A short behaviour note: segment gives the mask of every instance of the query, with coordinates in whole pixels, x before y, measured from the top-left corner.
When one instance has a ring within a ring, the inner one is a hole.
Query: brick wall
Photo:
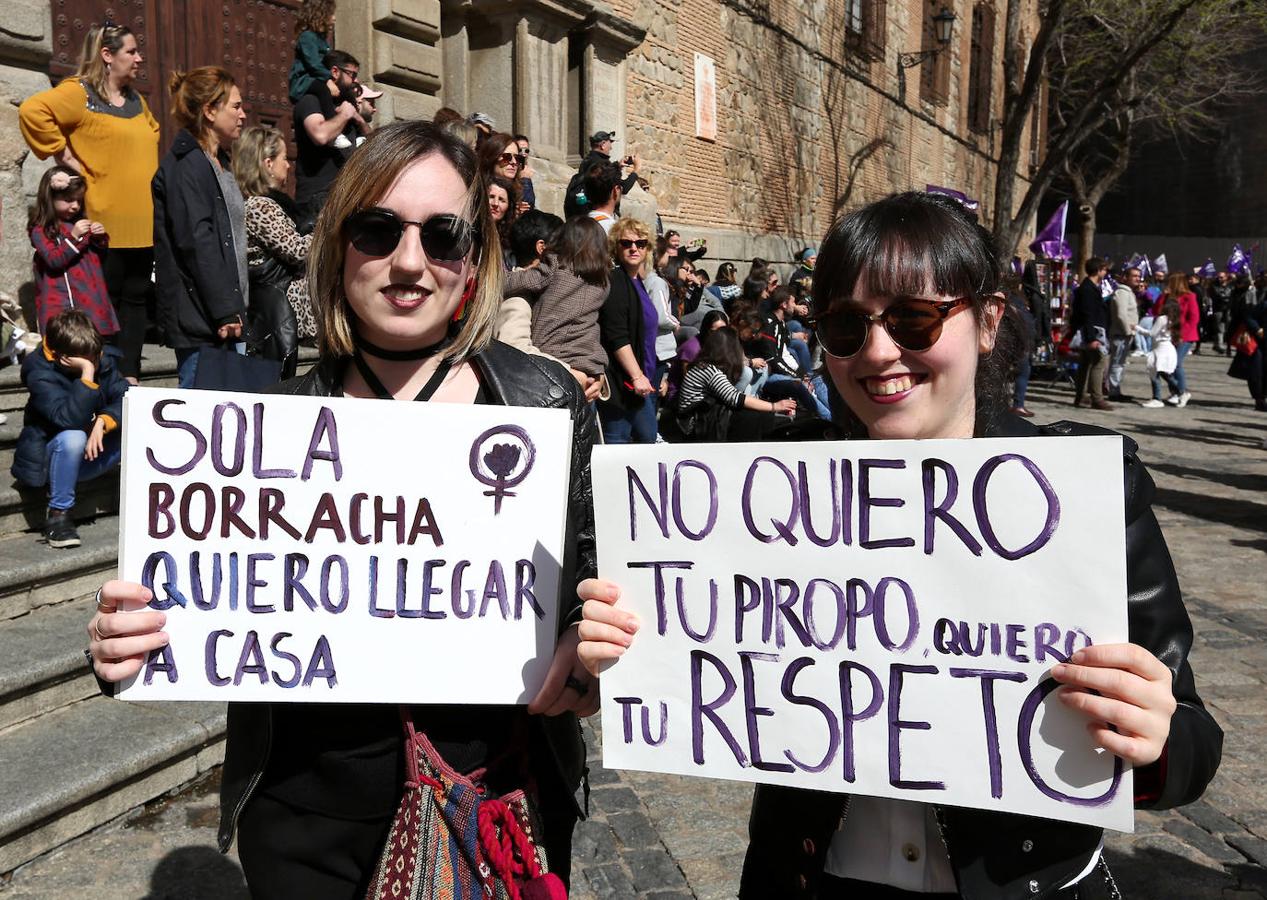
[[[933,105],[920,99],[920,67],[906,70],[905,105],[898,96],[897,53],[921,49],[923,0],[889,0],[884,11],[883,51],[871,62],[845,50],[845,0],[615,0],[615,11],[647,27],[647,39],[628,59],[627,146],[616,151],[642,154],[663,219],[687,231],[721,226],[768,237],[789,249],[818,241],[836,214],[894,191],[935,183],[955,188],[981,200],[984,215],[990,215],[998,129],[979,134],[968,129],[967,90],[972,5],[964,0],[946,0],[957,16],[949,52],[949,90],[946,105]],[[713,142],[695,137],[694,54],[711,56],[716,66],[718,138]],[[995,14],[993,117],[1000,115],[1004,13],[1000,2]],[[1037,14],[1031,1],[1029,33],[1033,33]]]

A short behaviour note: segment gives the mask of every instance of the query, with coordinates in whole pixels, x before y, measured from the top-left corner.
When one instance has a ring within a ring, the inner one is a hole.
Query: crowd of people
[[[234,841],[255,897],[390,895],[387,836],[398,826],[407,754],[421,752],[453,782],[474,776],[481,791],[529,787],[539,820],[535,827],[447,824],[470,856],[436,854],[420,863],[455,883],[508,884],[555,879],[532,896],[561,896],[586,758],[576,717],[596,711],[601,669],[631,645],[639,623],[619,607],[620,586],[597,580],[589,458],[593,443],[1007,437],[1057,433],[1025,422],[1024,385],[1034,340],[1047,334],[1050,308],[1027,267],[1010,279],[974,215],[952,199],[922,192],[891,195],[839,219],[819,247],[800,247],[787,279],[765,258],[701,269],[707,243],[622,212],[622,199],[649,178],[638,155],[614,156],[615,134],[600,130],[562,194],[563,218],[540,209],[528,136],[500,131],[489,115],[441,108],[432,121],[373,126],[375,91],[360,83],[359,61],[332,45],[333,0],[303,0],[289,83],[297,157],[292,174],[281,130],[248,126],[234,73],[204,66],[171,77],[171,111],[180,128],[160,164],[158,125],[132,84],[142,60],[134,34],[110,21],[89,31],[79,73],[21,105],[22,130],[37,155],[53,158],[30,218],[42,345],[22,362],[30,398],[13,470],[20,482],[49,491],[45,538],[56,549],[80,543],[71,516],[77,483],[118,465],[123,393],[139,379],[152,272],[155,321],[176,356],[180,387],[198,387],[213,357],[208,348],[272,360],[274,389],[305,396],[560,407],[573,419],[565,592],[545,686],[527,707],[428,706],[405,710],[407,742],[395,707],[304,704],[231,704],[222,797],[221,849]],[[758,793],[740,896],[864,896],[879,883],[893,896],[955,896],[970,883],[1003,892],[1078,897],[1089,876],[1111,886],[1095,829],[1046,822],[1042,850],[1022,857],[1005,838],[1024,820],[987,813],[948,817],[947,844],[898,878],[888,860],[902,845],[861,834],[868,821],[886,821],[889,834],[924,833],[941,808],[762,786]],[[1060,668],[1061,700],[1088,715],[1098,745],[1135,765],[1138,803],[1162,808],[1196,800],[1217,768],[1221,734],[1199,700],[1186,656],[1193,638],[1166,547],[1148,505],[1147,474],[1127,444],[1127,569],[1131,620],[1150,624],[1140,643],[1089,648]],[[1071,307],[1068,353],[1078,356],[1076,403],[1103,409],[1122,396],[1131,352],[1147,354],[1154,406],[1189,402],[1183,359],[1204,341],[1247,357],[1250,389],[1262,409],[1262,302],[1238,281],[1193,285],[1182,275],[1147,287],[1134,269],[1106,288],[1107,266],[1092,259]],[[105,687],[129,678],[168,637],[143,585],[112,580],[100,590],[89,629],[93,668]],[[314,346],[318,362],[294,379],[299,346]],[[1111,704],[1098,694],[1108,679],[1119,686]],[[836,830],[851,802],[853,827]]]

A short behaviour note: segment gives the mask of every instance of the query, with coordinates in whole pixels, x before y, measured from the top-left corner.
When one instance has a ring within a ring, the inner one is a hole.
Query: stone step
[[[80,548],[52,549],[31,534],[12,535],[0,541],[0,558],[5,561],[0,570],[0,622],[28,614],[33,610],[93,594],[117,570],[119,521],[117,517],[103,517],[93,522],[77,526],[82,542]]]
[[[42,715],[6,733],[0,741],[0,876],[38,856],[149,801],[181,788],[222,761],[226,711],[223,704],[187,703],[133,703],[97,696]]]
[[[5,732],[36,717],[92,696],[99,691],[83,655],[88,640],[86,628],[94,606],[93,598],[80,598],[73,601],[38,608],[23,616],[0,621],[0,741],[5,740]]]
[[[9,477],[7,468],[0,473],[0,493],[0,539],[42,529],[47,509],[47,493],[45,488],[29,488],[20,486]],[[76,501],[72,514],[77,522],[117,513],[119,506],[119,485],[117,473],[107,473],[101,477],[77,486]]]

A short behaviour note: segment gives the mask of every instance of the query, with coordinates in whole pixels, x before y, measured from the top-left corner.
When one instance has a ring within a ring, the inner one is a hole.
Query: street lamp
[[[938,54],[948,47],[952,38],[953,27],[957,17],[948,7],[943,6],[932,18],[937,46],[925,51],[898,53],[898,95],[905,102],[906,87],[905,80],[905,70],[919,65]]]

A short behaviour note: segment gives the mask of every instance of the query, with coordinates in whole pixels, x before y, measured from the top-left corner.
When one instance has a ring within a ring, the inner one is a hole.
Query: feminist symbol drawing
[[[476,480],[492,489],[483,493],[494,498],[494,515],[500,514],[503,498],[517,496],[510,489],[522,483],[531,470],[535,460],[536,448],[524,428],[512,425],[500,425],[486,430],[473,442],[469,457],[469,467]]]

